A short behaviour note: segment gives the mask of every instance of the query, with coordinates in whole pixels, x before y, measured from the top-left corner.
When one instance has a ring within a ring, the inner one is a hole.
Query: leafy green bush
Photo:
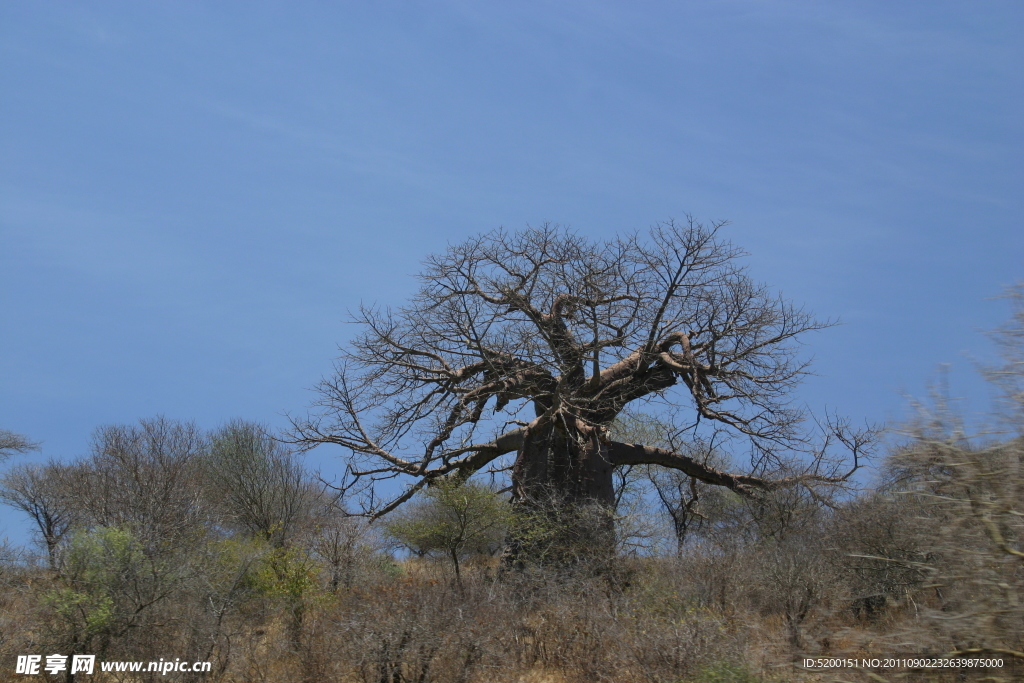
[[[487,487],[474,483],[441,482],[425,490],[417,500],[403,508],[384,525],[388,535],[417,554],[439,554],[451,560],[457,579],[461,581],[460,561],[469,554],[492,554],[501,546],[510,517],[508,505],[500,496]]]

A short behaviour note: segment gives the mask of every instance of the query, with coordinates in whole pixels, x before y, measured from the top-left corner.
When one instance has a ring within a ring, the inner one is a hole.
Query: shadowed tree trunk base
[[[612,467],[598,429],[560,420],[530,431],[524,439],[513,470],[513,518],[502,560],[504,569],[522,570],[532,567],[570,571],[603,572],[615,557],[614,498]]]

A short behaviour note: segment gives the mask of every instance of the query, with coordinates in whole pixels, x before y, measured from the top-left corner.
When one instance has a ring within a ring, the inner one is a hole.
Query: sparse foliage
[[[285,545],[302,525],[310,523],[318,503],[318,491],[314,488],[301,464],[292,453],[270,435],[266,428],[258,424],[237,420],[229,423],[213,434],[208,454],[203,460],[204,482],[210,498],[229,523],[251,534],[265,538],[278,546]]]

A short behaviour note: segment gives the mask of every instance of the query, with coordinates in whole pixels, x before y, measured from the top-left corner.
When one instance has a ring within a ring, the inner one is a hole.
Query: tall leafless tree
[[[610,509],[614,502],[613,469],[636,464],[662,465],[746,495],[787,485],[840,481],[851,474],[823,451],[816,450],[797,473],[773,479],[790,453],[812,449],[802,433],[803,413],[788,402],[789,393],[805,373],[806,363],[798,357],[798,341],[804,333],[829,326],[753,281],[738,260],[744,253],[719,237],[721,222],[707,225],[691,220],[655,225],[646,237],[636,234],[599,243],[552,225],[515,233],[500,230],[473,238],[426,260],[419,291],[402,309],[361,307],[353,319],[362,329],[336,363],[336,373],[319,383],[316,407],[308,417],[293,419],[295,441],[308,448],[329,442],[351,451],[346,487],[364,492],[364,514],[378,516],[391,511],[438,478],[466,478],[484,469],[510,470],[514,505],[595,505]],[[675,430],[698,429],[702,420],[744,439],[752,453],[750,473],[727,473],[682,453],[650,445],[617,442],[609,438],[609,425],[630,404],[639,401],[661,401],[677,407]],[[829,434],[852,449],[854,462],[870,436],[837,426]],[[413,480],[402,492],[386,500],[375,483],[405,475]]]

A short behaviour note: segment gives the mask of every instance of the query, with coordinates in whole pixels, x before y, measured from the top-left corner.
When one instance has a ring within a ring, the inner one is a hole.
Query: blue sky
[[[979,332],[1003,321],[1008,309],[990,298],[1024,277],[1024,67],[1024,5],[1014,2],[590,2],[276,3],[7,2],[0,6],[0,426],[45,442],[42,453],[11,461],[83,455],[94,427],[161,414],[213,427],[235,416],[284,425],[284,411],[302,412],[347,335],[346,312],[364,302],[399,305],[410,293],[422,258],[478,232],[553,221],[598,238],[686,215],[733,221],[726,235],[748,251],[753,275],[816,312],[845,324],[807,338],[816,373],[797,395],[816,411],[827,405],[858,420],[897,420],[905,414],[906,394],[923,395],[941,363],[952,363],[951,393],[982,409],[984,392],[965,351],[984,359],[988,347]],[[8,509],[0,514],[0,534],[21,535]],[[337,454],[313,453],[312,463],[329,467]]]

